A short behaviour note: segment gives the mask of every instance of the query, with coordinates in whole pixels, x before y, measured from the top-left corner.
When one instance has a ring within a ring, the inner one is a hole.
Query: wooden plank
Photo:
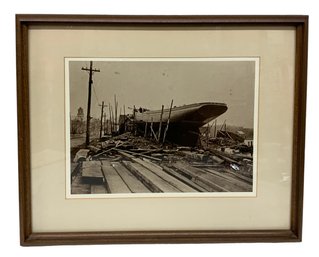
[[[132,166],[132,162],[130,161],[125,161],[123,160],[122,162],[125,167],[140,181],[152,192],[159,193],[164,192],[151,181],[147,178],[142,175],[137,169]]]
[[[158,164],[157,164],[146,158],[142,158],[143,161],[147,162],[154,167],[156,167],[162,169],[162,167]]]
[[[164,171],[171,175],[193,188],[197,191],[200,192],[207,192],[207,190],[195,183],[190,179],[189,179],[172,169],[168,167],[163,165],[162,167]]]
[[[243,192],[247,190],[247,188],[244,188],[233,183],[227,179],[224,178],[218,175],[212,174],[213,173],[209,173],[205,176],[208,180],[208,178],[216,184],[230,192]]]
[[[121,163],[117,162],[112,162],[111,164],[113,167],[118,173],[129,188],[133,193],[150,193],[151,191],[140,181],[124,166]]]
[[[103,175],[101,171],[101,165],[100,161],[84,161],[82,165],[82,177],[88,177],[103,178]]]
[[[71,194],[89,194],[91,193],[91,189],[90,184],[85,184],[81,176],[76,176],[72,182],[71,185]]]
[[[225,163],[223,162],[225,161],[217,156],[213,155],[212,154],[211,159],[218,164],[220,164]]]
[[[101,166],[97,167],[93,167],[84,169],[82,169],[82,177],[87,177],[98,178],[102,178],[103,180],[103,175],[101,170]]]
[[[73,163],[75,162],[71,162],[71,173],[70,175],[71,181],[75,179],[81,171],[81,163],[79,162]]]
[[[101,166],[101,162],[99,161],[95,161],[91,160],[93,161],[84,161],[83,160],[82,165],[83,170],[84,168],[88,168],[96,166]]]
[[[107,193],[107,191],[105,185],[91,185],[91,194],[103,194]]]
[[[198,168],[221,168],[225,166],[221,164],[215,164],[203,163],[197,162],[193,162],[192,161],[191,166]]]
[[[177,189],[182,192],[197,192],[197,191],[193,189],[193,188],[182,182],[176,178],[163,171],[163,169],[151,164],[151,163],[144,161],[138,158],[134,158],[133,160],[152,172],[170,184]]]
[[[122,155],[128,158],[134,158],[134,155],[142,156],[142,157],[157,161],[162,161],[161,159],[146,155],[139,153],[135,153],[127,150],[117,149],[118,152]]]
[[[196,152],[188,151],[178,151],[181,153],[187,158],[190,160],[193,160],[203,162],[207,162],[207,161],[209,157],[208,155],[202,154]]]
[[[216,183],[215,182],[212,176],[208,176],[211,175],[201,170],[191,166],[185,163],[179,162],[177,162],[173,164],[173,166],[183,173],[190,177],[195,183],[200,185],[202,187],[211,192],[227,192],[230,191],[226,188]]]
[[[214,170],[210,168],[208,168],[204,170],[206,170],[212,174],[220,177],[227,180],[234,185],[239,187],[243,189],[243,191],[247,191],[248,192],[252,190],[252,188],[251,184],[248,184],[248,183],[241,180],[236,177],[235,177],[228,173],[223,172],[219,172]]]
[[[131,193],[131,191],[119,175],[116,170],[112,167],[110,162],[105,160],[103,160],[102,163],[102,170],[106,181],[107,189],[109,193]]]
[[[253,161],[253,156],[248,156],[244,154],[240,154],[236,153],[235,155],[234,153],[234,156],[244,159],[249,159],[247,160]]]
[[[219,151],[214,149],[210,149],[211,152],[216,155],[220,158],[230,163],[234,163],[238,165],[242,165],[240,164],[242,163],[232,158],[233,157],[235,156],[228,154],[224,152]]]
[[[86,161],[82,163],[82,172],[81,170],[82,177],[85,182],[85,183],[94,184],[100,184],[104,183],[104,177],[102,173],[101,166],[101,162],[99,161]]]
[[[179,190],[155,174],[138,163],[134,163],[129,161],[123,161],[124,165],[129,168],[131,172],[141,180],[143,184],[147,186],[152,192],[180,192],[180,190]]]
[[[249,177],[242,175],[238,173],[236,173],[232,171],[227,170],[229,171],[226,172],[248,183],[251,184],[253,183],[253,180]]]

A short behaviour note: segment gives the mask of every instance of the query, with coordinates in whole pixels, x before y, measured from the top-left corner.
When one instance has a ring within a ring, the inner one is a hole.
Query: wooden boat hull
[[[172,108],[171,113],[170,119],[169,128],[167,132],[167,140],[182,145],[196,145],[198,141],[199,133],[199,128],[204,125],[215,119],[222,114],[227,111],[227,105],[223,103],[196,103],[194,104],[186,105]],[[135,112],[135,121],[138,125],[139,130],[142,134],[143,130],[145,133],[145,124],[152,125],[153,131],[158,131],[159,125],[160,124],[161,110],[151,110],[153,111],[138,112],[140,111]],[[161,136],[165,129],[168,120],[169,114],[169,109],[164,109],[162,117],[162,130]]]

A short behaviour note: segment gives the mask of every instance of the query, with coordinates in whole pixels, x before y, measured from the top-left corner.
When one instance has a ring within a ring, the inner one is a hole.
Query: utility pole
[[[112,134],[113,130],[112,125],[112,121],[111,108],[112,108],[110,103],[110,101],[108,106],[109,106],[108,110],[109,108],[109,118],[110,130],[110,134]]]
[[[133,123],[134,135],[136,136],[137,131],[136,126],[135,119],[136,113],[136,109],[134,104],[133,109]]]
[[[104,105],[104,101],[102,101],[102,105],[98,105],[101,106],[101,113],[100,128],[100,133],[99,137],[101,140],[102,135],[103,125],[103,115],[104,107],[107,107]]]
[[[115,122],[115,130],[117,133],[118,129],[118,115],[117,117],[118,111],[117,113],[118,109],[118,103],[116,97],[116,93],[114,96],[114,101],[115,115],[115,120],[114,118]]]
[[[104,126],[103,124],[104,130],[104,135],[106,135],[108,130],[107,127],[106,113],[104,113],[103,116],[104,124],[103,122]]]
[[[93,74],[93,72],[100,72],[100,70],[98,69],[93,69],[93,61],[90,61],[90,68],[85,67],[82,67],[82,70],[87,71],[89,71],[88,91],[88,98],[87,115],[87,121],[86,138],[86,146],[88,146],[90,142],[90,123],[91,115],[90,117],[91,101],[91,91],[93,82],[92,78]]]

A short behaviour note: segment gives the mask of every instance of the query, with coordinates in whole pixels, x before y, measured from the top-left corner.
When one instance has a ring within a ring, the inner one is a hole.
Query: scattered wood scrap
[[[159,140],[152,141],[143,137],[137,137],[130,133],[125,133],[121,135],[110,137],[105,137],[103,142],[95,142],[86,149],[81,149],[76,152],[71,167],[71,194],[100,194],[155,193],[178,193],[185,192],[189,193],[200,192],[252,192],[253,181],[252,176],[252,157],[241,153],[231,154],[218,147],[194,148],[186,146],[175,146],[165,142],[165,146],[161,145]]]

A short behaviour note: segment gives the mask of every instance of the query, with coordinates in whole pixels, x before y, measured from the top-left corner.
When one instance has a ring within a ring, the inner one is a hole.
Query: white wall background
[[[307,256],[318,256],[317,233],[319,226],[318,189],[319,177],[318,144],[319,124],[317,114],[319,110],[319,78],[318,74],[319,42],[319,9],[314,0],[292,0],[288,1],[272,0],[222,0],[217,1],[209,0],[160,0],[156,1],[144,0],[111,0],[107,1],[91,0],[61,1],[11,0],[2,2],[1,7],[0,24],[1,28],[0,45],[1,58],[0,62],[1,80],[0,108],[1,116],[1,140],[0,149],[1,153],[0,186],[1,203],[0,208],[0,256],[47,256],[92,256],[96,255],[119,256],[203,256],[207,255],[224,256]],[[309,56],[308,79],[307,127],[305,176],[304,222],[303,243],[255,244],[214,244],[192,245],[141,245],[75,246],[39,247],[24,248],[19,246],[18,184],[16,110],[15,45],[15,13],[108,14],[186,14],[310,14]]]

